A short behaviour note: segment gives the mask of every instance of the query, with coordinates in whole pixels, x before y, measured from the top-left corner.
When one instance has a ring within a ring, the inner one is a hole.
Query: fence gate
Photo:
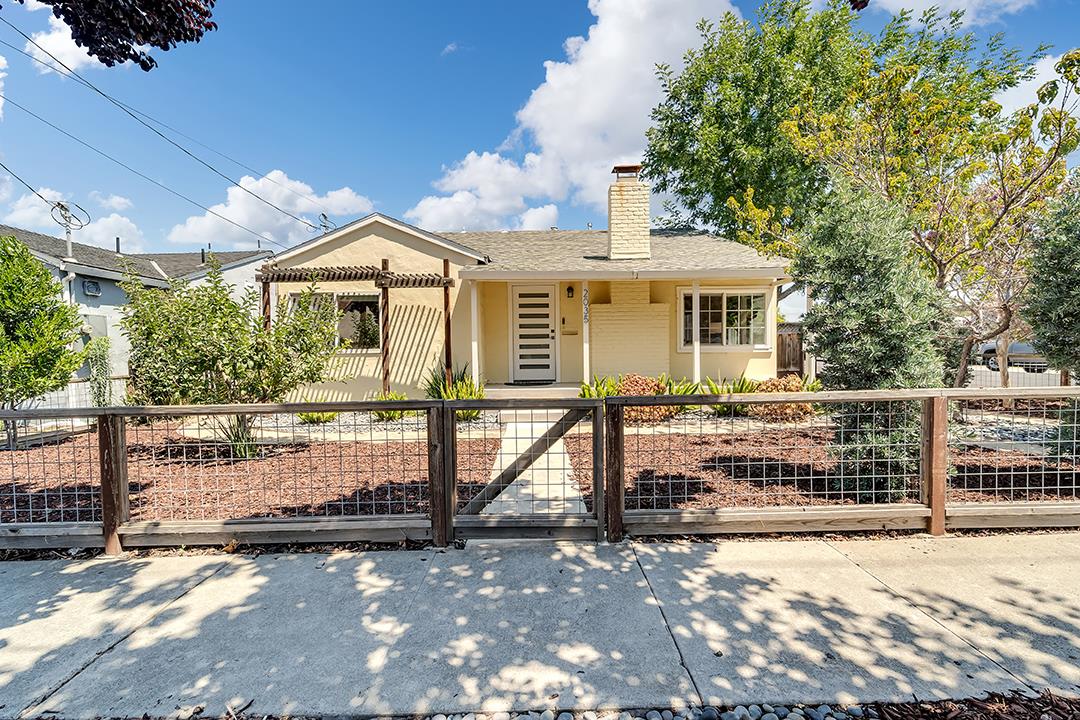
[[[457,539],[484,538],[604,539],[603,424],[603,408],[601,400],[579,399],[508,399],[447,402],[443,412],[444,466],[447,483],[448,537]]]

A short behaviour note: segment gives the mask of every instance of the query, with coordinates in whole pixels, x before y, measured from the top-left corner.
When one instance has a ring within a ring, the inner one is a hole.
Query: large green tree
[[[1038,349],[1054,366],[1080,376],[1080,174],[1073,178],[1069,191],[1054,203],[1036,232],[1035,253],[1031,261],[1029,290],[1025,299],[1024,315],[1033,332]]]
[[[962,382],[972,345],[1013,332],[1025,283],[1032,228],[1047,202],[1058,193],[1066,172],[1066,156],[1080,145],[1076,113],[1080,75],[1080,51],[1066,52],[1056,66],[1058,77],[1040,88],[1032,103],[1010,114],[996,101],[1002,92],[1034,76],[1034,60],[1045,51],[1041,47],[1028,56],[1006,46],[999,35],[980,45],[973,34],[963,30],[961,13],[944,16],[931,9],[916,23],[904,12],[888,24],[864,57],[858,81],[841,107],[824,113],[811,102],[799,105],[783,129],[802,153],[857,186],[899,204],[910,216],[909,242],[913,252],[937,287],[948,292],[950,313],[964,331],[956,382]]]
[[[334,353],[339,314],[333,303],[322,302],[314,283],[291,301],[281,299],[274,322],[267,328],[258,309],[258,295],[253,288],[238,301],[213,258],[206,280],[197,286],[180,280],[167,289],[146,287],[131,275],[122,285],[129,298],[120,326],[130,343],[131,388],[135,404],[214,404],[279,402],[294,388],[328,379],[330,361]],[[251,456],[255,451],[250,416],[235,416],[221,427],[239,456]]]
[[[62,288],[41,262],[34,258],[27,246],[13,236],[0,237],[0,401],[5,409],[13,409],[22,402],[65,386],[83,362],[83,354],[73,349],[74,342],[79,338],[82,322],[76,308],[64,301]],[[13,425],[6,423],[8,448],[14,446]]]
[[[760,7],[756,23],[727,12],[717,25],[701,22],[702,46],[687,52],[681,72],[664,65],[658,69],[665,97],[652,113],[653,126],[647,131],[646,172],[656,190],[671,193],[677,202],[670,208],[673,222],[694,224],[742,241],[757,242],[763,239],[762,225],[769,216],[785,229],[800,227],[821,195],[826,177],[816,162],[798,150],[780,128],[798,104],[808,102],[818,113],[830,113],[844,101],[857,77],[864,39],[852,28],[856,16],[845,3],[834,1],[815,13],[809,0],[777,0]],[[771,251],[785,252],[783,232],[765,239]]]
[[[804,319],[811,352],[826,363],[821,378],[827,390],[915,388],[941,385],[944,365],[934,346],[936,317],[939,313],[940,293],[912,259],[909,242],[910,220],[901,207],[865,190],[851,188],[849,182],[838,178],[829,202],[806,228],[805,247],[794,262],[794,273],[813,288],[813,302]],[[863,502],[892,502],[905,497],[919,469],[920,406],[918,402],[859,402],[832,407],[832,421],[837,427],[829,449],[840,465],[833,487]]]

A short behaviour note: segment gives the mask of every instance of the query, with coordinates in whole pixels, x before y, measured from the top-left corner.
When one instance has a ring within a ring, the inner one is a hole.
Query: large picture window
[[[699,322],[700,342],[703,347],[768,347],[766,293],[701,289],[699,304]],[[681,325],[681,349],[685,350],[693,347],[693,295],[691,289],[680,290],[682,300]]]
[[[343,345],[347,342],[349,349],[378,349],[380,345],[379,300],[377,294],[369,293],[316,293],[316,302],[333,302],[341,316],[338,323],[338,344]],[[294,294],[290,296],[290,301],[295,301],[298,295]]]

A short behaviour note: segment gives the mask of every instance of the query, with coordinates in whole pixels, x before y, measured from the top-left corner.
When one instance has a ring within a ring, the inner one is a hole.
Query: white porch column
[[[590,352],[590,306],[589,285],[587,280],[582,280],[581,285],[582,319],[583,373],[583,382],[587,383],[591,382]]]
[[[701,359],[700,336],[700,282],[695,279],[692,284],[692,321],[693,375],[692,380],[696,383],[701,383]]]
[[[470,304],[470,340],[471,360],[470,362],[471,374],[473,381],[478,384],[480,378],[479,355],[479,329],[478,300],[477,281],[469,280]]]

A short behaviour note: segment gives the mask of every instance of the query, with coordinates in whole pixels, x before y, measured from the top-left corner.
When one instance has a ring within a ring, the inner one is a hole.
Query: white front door
[[[512,380],[519,381],[554,382],[556,377],[558,311],[555,285],[515,285],[511,287],[512,305]]]

